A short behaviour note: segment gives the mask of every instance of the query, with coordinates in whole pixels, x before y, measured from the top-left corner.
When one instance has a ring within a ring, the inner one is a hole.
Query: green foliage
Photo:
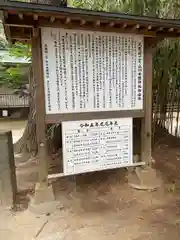
[[[21,87],[23,85],[28,83],[28,66],[23,64],[16,64],[12,66],[10,66],[1,63],[0,70],[0,85],[6,85],[7,87],[16,89]],[[9,51],[9,55],[13,56],[17,58],[24,58],[30,61],[31,61],[31,46],[26,44],[18,43],[18,42],[8,48],[5,49]]]
[[[158,16],[162,17],[175,18],[179,16],[180,16],[180,0],[170,0],[172,1],[166,0],[110,0],[112,1],[106,0],[69,0],[69,5],[70,5],[77,8],[84,8],[93,10],[122,12],[136,14],[141,15]]]
[[[14,66],[1,65],[0,68],[0,86],[3,85],[13,89],[17,89],[21,87],[23,85],[28,83],[28,67],[21,64],[18,64]]]
[[[2,63],[0,63],[0,85],[5,85],[11,88],[19,88],[25,83],[27,83],[28,77],[28,67],[22,64],[9,65]],[[9,46],[8,45],[8,44],[4,34],[4,29],[2,24],[0,21],[0,51],[2,50],[6,50],[10,53],[8,54],[17,58],[24,58],[28,60],[31,60],[31,46],[26,44],[18,43],[13,44],[15,45]]]
[[[27,44],[25,44],[17,42],[8,49],[11,56],[13,56],[19,58],[26,58],[27,60],[31,60],[31,45]]]
[[[93,10],[106,11],[121,12],[137,14],[141,15],[144,14],[155,16],[157,16],[159,12],[160,5],[162,4],[162,1],[158,0],[110,0],[112,1],[104,0],[78,0],[80,1],[75,0],[71,0],[70,2],[69,0],[70,5],[77,8],[84,8]]]

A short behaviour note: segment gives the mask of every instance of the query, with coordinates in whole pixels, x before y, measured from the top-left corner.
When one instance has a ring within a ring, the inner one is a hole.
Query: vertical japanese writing
[[[78,109],[80,107],[79,94],[79,84],[80,86],[78,74],[77,58],[78,47],[77,44],[77,36],[75,32],[72,37],[72,48],[74,59],[73,66],[74,64],[74,73],[73,71],[75,82],[75,89],[76,103],[75,101],[76,105],[76,109]]]
[[[78,75],[79,91],[79,97],[80,105],[80,109],[83,109],[83,90],[82,92],[83,88],[82,73],[82,68],[81,53],[81,48],[80,35],[81,34],[77,33],[77,39],[76,43],[77,47],[77,65]]]
[[[109,62],[109,80],[108,78],[109,84],[109,107],[112,108],[112,36],[109,36],[109,42],[108,40],[109,46],[109,54],[108,58]]]
[[[124,107],[124,99],[125,85],[125,55],[124,57],[125,53],[125,48],[124,37],[122,37],[122,66],[121,64],[122,68],[122,73],[121,71],[122,77],[122,105],[121,105],[123,109]]]
[[[81,72],[82,70],[82,79],[83,85],[82,83],[83,89],[82,87],[83,91],[82,89],[83,93],[83,109],[85,109],[85,104],[86,100],[85,96],[86,98],[86,88],[85,83],[86,85],[85,69],[85,64],[86,64],[85,60],[85,56],[84,41],[84,34],[81,34],[80,36],[81,52],[82,56],[81,54],[82,67]]]
[[[133,60],[132,69],[132,90],[133,88],[132,95],[132,108],[135,107],[136,103],[136,98],[137,82],[137,45],[135,40],[133,38],[132,45],[132,62]]]
[[[123,107],[122,106],[122,78],[121,73],[122,69],[121,65],[122,67],[122,45],[121,36],[119,36],[118,47],[119,45],[118,51],[119,49],[118,53],[119,57],[118,70],[118,87],[117,91],[119,103],[118,101],[119,106],[118,104],[119,108]]]
[[[46,108],[48,113],[59,113],[78,112],[118,110],[129,109],[141,109],[143,97],[143,38],[140,36],[112,33],[92,32],[77,30],[73,30],[53,29],[53,35],[44,41],[42,37],[44,64],[44,73],[46,96]],[[43,32],[50,30],[44,28]],[[48,36],[47,32],[44,36]],[[49,85],[52,83],[52,87]]]
[[[67,33],[67,41],[69,45],[70,62],[71,70],[70,68],[71,72],[71,76],[72,88],[72,110],[74,111],[76,107],[75,101],[76,95],[76,88],[75,90],[76,85],[76,81],[74,71],[75,70],[74,67],[75,69],[74,62],[73,46],[73,40],[72,35],[68,35]]]
[[[61,89],[65,88],[65,97],[64,95],[65,103],[65,107],[67,111],[69,108],[68,98],[67,83],[67,77],[66,60],[66,55],[65,42],[65,38],[64,34],[61,38],[61,36],[59,33],[60,38],[59,39],[59,44],[60,46],[59,51],[60,51],[59,55],[61,56],[62,62],[62,72],[61,85]]]
[[[127,82],[128,80],[127,77],[127,69],[128,65],[127,56],[127,49],[128,39],[126,38],[124,38],[125,42],[124,40],[124,58],[125,56],[124,61],[124,72],[125,70],[124,75],[124,93],[126,97],[128,92],[127,86]]]
[[[88,43],[89,37],[90,36],[86,34],[85,37],[85,53],[84,51],[85,57],[85,110],[88,106],[89,98],[89,88],[88,73],[88,54],[89,50],[88,46],[89,47]]]
[[[61,71],[59,71],[59,66],[60,64],[59,59],[60,61],[59,57],[58,44],[57,40],[57,36],[55,33],[54,38],[54,46],[55,54],[56,72],[56,79],[57,95],[57,101],[58,111],[61,111],[60,100],[60,75],[62,78]]]
[[[115,70],[115,76],[114,74],[115,82],[115,93],[116,105],[114,106],[119,107],[119,88],[118,90],[119,84],[119,79],[118,72],[119,68],[118,70],[119,66],[119,50],[118,46],[119,42],[119,36],[116,36],[115,42],[115,46],[116,46],[114,50],[115,58],[116,58],[115,67],[114,72]]]
[[[96,61],[95,63],[96,59],[95,58],[96,56],[95,51],[96,53],[95,44],[95,36],[96,35],[92,34],[92,51],[93,65],[92,69],[93,73],[93,94],[92,92],[93,96],[93,106],[95,110],[96,108]]]
[[[99,62],[98,60],[99,64],[99,108],[102,108],[103,106],[103,83],[104,79],[102,79],[103,64],[102,59],[102,48],[103,50],[102,41],[102,36],[99,36],[98,42],[99,48],[98,54],[99,56]]]
[[[103,109],[107,108],[106,107],[106,89],[105,85],[106,87],[105,82],[107,81],[106,78],[106,70],[107,72],[106,65],[106,55],[105,40],[105,36],[102,36],[102,84],[103,100]]]
[[[142,66],[143,68],[142,63],[142,43],[140,40],[138,43],[138,93],[137,98],[138,100],[142,100],[142,77],[143,79],[142,72],[143,74],[142,70]]]
[[[106,102],[105,104],[106,108],[109,108],[109,59],[108,61],[109,57],[109,49],[108,40],[108,36],[105,36],[105,47],[106,51],[105,60],[105,69],[106,75],[105,79],[106,79],[105,86],[106,94],[105,92],[106,96]]]
[[[46,79],[47,93],[47,102],[48,110],[50,113],[51,109],[51,100],[50,85],[50,80],[49,65],[48,50],[48,46],[46,43],[44,46],[45,63],[45,75]]]
[[[95,47],[96,45],[95,50],[95,60],[96,58],[95,62],[96,61],[95,65],[96,63],[96,68],[97,70],[96,75],[95,79],[96,77],[96,102],[95,104],[96,108],[99,108],[99,102],[100,104],[99,100],[100,102],[99,95],[99,56],[98,52],[99,48],[99,44],[98,42],[99,38],[96,34],[95,43]]]

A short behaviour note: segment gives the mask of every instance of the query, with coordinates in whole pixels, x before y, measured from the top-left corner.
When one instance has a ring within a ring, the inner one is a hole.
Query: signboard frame
[[[143,98],[143,104],[142,109],[125,110],[121,110],[111,111],[112,110],[106,111],[97,111],[99,112],[93,111],[85,112],[69,113],[65,113],[47,114],[45,111],[45,119],[46,123],[57,123],[57,124],[61,122],[61,123],[65,121],[72,121],[72,118],[74,121],[89,120],[89,119],[96,120],[101,119],[120,118],[143,118],[145,115],[145,111],[144,107],[145,99]],[[146,163],[142,161],[136,162],[133,161],[132,165],[129,165],[129,167],[132,166],[138,166],[143,165]],[[60,173],[57,175],[55,176],[59,177],[67,175],[63,172],[64,173]],[[144,85],[143,92],[143,96],[144,96],[145,87]],[[42,38],[41,40],[41,50],[42,48]],[[42,63],[42,70],[43,68],[43,61]],[[143,86],[144,84],[144,77],[143,79]],[[143,61],[145,59],[145,55],[144,57]],[[53,179],[53,176],[50,176],[50,178],[52,177]],[[42,57],[42,53],[41,51],[41,55]],[[44,93],[42,94],[45,94],[45,90]]]
[[[82,120],[95,119],[108,118],[112,116],[115,118],[119,118],[124,117],[124,118],[128,117],[137,118],[142,118],[145,116],[144,105],[144,103],[142,109],[124,110],[119,110],[113,111],[115,110],[101,111],[86,112],[68,113],[61,113],[51,114],[53,113],[47,114],[45,111],[45,122],[48,124],[55,124],[60,122],[58,121],[71,121],[72,119],[77,120]],[[43,70],[43,62],[42,64],[42,72]],[[61,27],[62,29],[66,29],[67,28]],[[143,89],[143,96],[144,94],[144,87]],[[75,32],[76,29],[73,28]],[[91,28],[90,31],[93,31]],[[89,29],[84,29],[87,30]],[[41,30],[40,33],[41,35]],[[42,44],[42,39],[41,42]],[[42,45],[41,48],[42,50]],[[42,52],[41,55],[42,57]]]
[[[151,127],[151,102],[152,92],[150,87],[152,83],[152,43],[145,38],[144,45],[144,80],[143,78],[144,85],[144,89],[143,110],[126,110],[102,112],[93,112],[79,113],[73,114],[75,113],[59,114],[46,114],[45,111],[45,104],[43,110],[41,105],[38,101],[39,108],[45,113],[40,117],[45,120],[38,120],[39,123],[42,123],[44,121],[45,124],[54,123],[58,124],[64,121],[79,120],[99,119],[106,118],[104,119],[113,118],[120,118],[125,117],[137,118],[141,119],[141,131],[140,135],[141,141],[141,150],[139,154],[138,161],[137,160],[137,156],[133,157],[133,162],[132,167],[142,166],[151,161],[151,133],[150,135]],[[39,41],[41,38],[40,29],[38,29],[38,41],[39,51],[34,53],[38,58],[41,63],[41,71],[39,72],[36,67],[36,72],[38,71],[37,76],[40,76],[41,82],[41,87],[39,88],[40,92],[43,97],[45,103],[44,88],[43,71],[42,54],[41,45],[41,41]],[[47,162],[43,161],[41,165],[42,170],[40,172],[41,175],[40,178],[43,182],[43,177],[47,176],[47,179],[52,179],[65,176],[63,172],[59,173],[47,174]],[[41,130],[39,136],[43,143],[39,151],[41,159],[47,158],[47,152],[46,142],[45,131]],[[146,83],[148,79],[148,84]]]
[[[92,31],[64,29],[58,28],[41,28],[42,49],[45,95],[46,114],[60,114],[97,112],[131,110],[143,110],[143,63],[144,37],[133,34],[107,33],[98,31],[94,32]]]
[[[69,175],[85,173],[94,171],[98,171],[125,167],[132,166],[133,162],[133,118],[125,118],[113,119],[109,118],[109,119],[92,120],[84,121],[72,121],[62,122],[63,154],[63,167],[64,175]]]

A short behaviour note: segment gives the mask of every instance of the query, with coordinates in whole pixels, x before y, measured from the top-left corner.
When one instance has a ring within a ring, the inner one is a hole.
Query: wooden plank
[[[1,154],[0,161],[0,204],[2,205],[6,205],[10,207],[15,207],[17,192],[17,191],[16,170],[14,158],[14,153],[12,137],[12,132],[10,131],[4,132],[6,131],[0,130],[0,150]]]
[[[39,26],[42,27],[60,28],[67,29],[71,29],[84,30],[93,31],[108,32],[123,33],[136,34],[145,36],[150,37],[156,37],[157,33],[156,31],[148,31],[148,29],[143,28],[141,29],[123,28],[121,26],[117,27],[107,27],[107,23],[106,25],[96,25],[88,22],[87,21],[85,25],[81,25],[81,21],[78,23],[73,21],[67,25],[62,22],[62,20],[57,19],[52,23],[47,19],[39,19]]]
[[[88,120],[99,119],[118,118],[125,118],[127,117],[140,118],[145,116],[143,110],[123,110],[119,111],[111,111],[93,112],[74,113],[60,114],[46,114],[46,115],[45,119],[46,123],[59,123],[63,121],[67,121]]]
[[[56,173],[52,174],[49,174],[48,176],[48,180],[49,180],[62,177],[68,176],[68,175],[66,175],[63,173]],[[128,166],[128,168],[131,167],[144,166],[145,164],[145,162],[135,162],[137,163],[132,163],[132,164]],[[89,171],[87,172],[91,172],[93,171]],[[98,171],[94,171],[92,172],[96,172]],[[108,169],[103,169],[106,170]],[[101,171],[103,170],[98,170]],[[126,168],[125,166],[124,168]],[[117,169],[119,169],[118,167]],[[69,177],[70,176],[71,176],[70,174]]]
[[[152,128],[152,75],[153,71],[152,66],[152,54],[153,48],[151,43],[145,41],[144,56],[144,107],[145,115],[143,119],[142,117],[141,136],[141,160],[145,162],[146,162],[147,165],[151,164],[151,138],[152,132],[151,134]]]
[[[47,157],[46,139],[46,135],[45,114],[45,102],[44,89],[43,74],[41,46],[41,37],[40,31],[37,27],[33,29],[32,50],[32,57],[33,71],[35,79],[36,87],[36,96],[35,100],[36,110],[36,131],[38,147],[38,153],[39,175],[39,179],[40,185],[44,185],[47,184],[47,178],[48,174],[47,161],[48,155]]]
[[[30,13],[22,13],[24,14],[24,18],[23,22],[19,19],[18,15],[8,15],[8,17],[6,23],[8,26],[27,27],[31,28],[37,24],[44,27],[52,27],[65,28],[67,27],[71,29],[78,29],[96,31],[116,32],[118,33],[122,32],[127,33],[133,33],[151,37],[159,36],[166,37],[177,37],[180,33],[173,31],[168,31],[168,29],[161,26],[162,25],[158,26],[152,25],[151,27],[153,28],[149,29],[149,24],[139,23],[135,22],[137,21],[123,21],[122,19],[118,21],[116,21],[115,27],[107,27],[109,20],[104,21],[98,20],[102,23],[101,25],[97,25],[93,24],[94,20],[90,18],[88,18],[88,16],[83,18],[79,16],[74,16],[69,23],[65,25],[67,18],[69,22],[70,17],[68,16],[62,16],[55,14],[42,15],[38,13],[38,20],[34,20],[34,14]],[[54,17],[55,19],[52,23],[50,20],[50,17]],[[86,20],[86,24],[81,24],[82,20]],[[157,31],[157,29],[161,29],[162,27],[163,31]],[[134,26],[139,26],[139,28],[134,28]],[[179,26],[174,29],[179,30]]]
[[[112,32],[119,33],[136,34],[141,35],[147,37],[154,37],[152,38],[159,37],[163,37],[161,38],[170,37],[178,37],[179,34],[176,32],[169,32],[167,29],[164,33],[164,31],[156,31],[158,30],[154,28],[149,29],[149,26],[141,25],[140,24],[138,29],[133,27],[138,25],[127,25],[126,23],[121,26],[121,23],[117,23],[116,23],[115,27],[107,27],[107,24],[96,25],[91,22],[86,21],[86,25],[81,25],[81,20],[77,21],[73,21],[73,18],[72,21],[68,25],[64,24],[62,20],[61,19],[57,19],[52,23],[50,23],[48,19],[44,19],[40,18],[39,21],[39,26],[44,27],[60,28],[67,29],[90,30],[88,31]],[[119,28],[117,25],[119,24]]]

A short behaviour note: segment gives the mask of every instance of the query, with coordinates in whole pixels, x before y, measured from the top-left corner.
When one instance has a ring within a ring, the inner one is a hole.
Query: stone
[[[162,181],[157,175],[155,170],[150,166],[145,166],[143,167],[136,167],[133,171],[131,168],[128,172],[128,182],[131,187],[140,190],[148,190],[152,191],[157,189],[158,188],[162,185]]]
[[[49,186],[47,185],[42,186],[38,183],[36,184],[35,193],[30,202],[29,207],[29,211],[30,211],[37,214],[49,215],[50,214],[61,207],[59,202],[57,201],[55,201],[55,197],[53,191],[52,185]]]
[[[38,204],[46,202],[55,200],[55,198],[53,190],[52,185],[50,185],[44,184],[43,186],[39,183],[37,183],[35,188],[35,192],[33,200],[33,204]]]

